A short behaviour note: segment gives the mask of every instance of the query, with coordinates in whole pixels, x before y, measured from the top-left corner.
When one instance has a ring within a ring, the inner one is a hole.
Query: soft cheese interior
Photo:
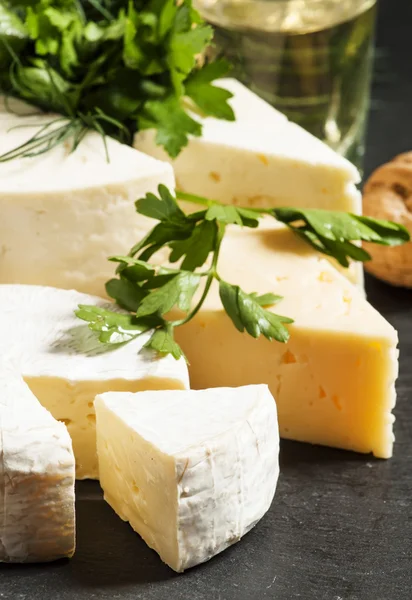
[[[106,391],[134,391],[160,389],[183,389],[188,387],[187,367],[184,361],[177,361],[170,357],[160,358],[152,353],[138,353],[148,337],[144,335],[127,345],[108,349],[101,345],[96,336],[88,327],[76,318],[74,312],[79,304],[92,304],[105,305],[104,300],[75,292],[44,287],[17,285],[0,285],[1,325],[4,333],[0,340],[0,357],[15,365],[16,373],[22,376],[32,392],[43,406],[57,419],[65,423],[72,439],[76,462],[76,478],[98,478],[95,433],[95,416],[93,403],[96,395]],[[9,409],[8,405],[1,410],[6,416]],[[26,387],[22,382],[21,389],[24,395]]]
[[[103,295],[105,282],[113,275],[113,264],[107,261],[109,256],[126,253],[154,224],[136,212],[134,202],[148,192],[156,192],[159,183],[174,189],[174,176],[170,165],[152,158],[112,139],[107,138],[108,163],[103,141],[99,133],[89,132],[75,151],[71,152],[72,143],[70,139],[38,157],[11,160],[0,164],[0,283],[15,283],[45,285]],[[15,116],[0,109],[0,155],[26,141],[39,130],[39,125],[51,122],[56,116]]]
[[[129,521],[132,526],[172,569],[181,571],[207,560],[238,540],[251,529],[269,508],[274,495],[279,472],[278,461],[279,441],[275,402],[266,385],[196,391],[148,392],[136,394],[105,394],[96,398],[97,438],[101,483],[106,499],[122,519]]]
[[[273,292],[285,298],[272,308],[273,312],[293,318],[295,322],[289,327],[291,336],[287,345],[268,341],[262,337],[257,340],[238,332],[222,308],[217,287],[213,287],[203,307],[193,320],[175,331],[178,342],[182,345],[190,364],[191,385],[195,388],[244,385],[266,382],[276,399],[281,437],[370,453],[380,457],[389,457],[392,453],[394,417],[391,413],[396,398],[394,384],[398,370],[397,332],[338,271],[286,228],[271,222],[255,230],[234,230],[224,238],[219,266],[219,274],[229,282],[240,285],[246,292]]]

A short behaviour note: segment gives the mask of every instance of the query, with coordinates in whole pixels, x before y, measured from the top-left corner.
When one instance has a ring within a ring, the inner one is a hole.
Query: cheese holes
[[[266,155],[262,154],[258,154],[257,157],[260,162],[266,166],[268,166],[269,162],[269,161]]]
[[[282,364],[292,364],[297,362],[297,360],[295,356],[291,351],[288,350],[283,354],[282,359]]]
[[[333,395],[332,397],[332,401],[335,406],[336,407],[338,411],[342,411],[342,406],[338,395]]]
[[[318,277],[319,281],[324,282],[330,283],[333,281],[333,277],[331,273],[324,271],[322,271],[319,275]]]
[[[214,171],[211,171],[209,174],[210,179],[215,182],[217,183],[221,181],[221,177],[220,174]]]

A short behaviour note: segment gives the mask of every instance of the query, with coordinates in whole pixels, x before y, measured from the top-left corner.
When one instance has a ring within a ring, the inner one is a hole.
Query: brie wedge
[[[108,257],[126,253],[153,225],[151,220],[136,214],[134,202],[149,192],[156,192],[159,183],[174,189],[174,178],[171,166],[156,160],[110,138],[106,138],[108,158],[103,140],[97,132],[89,132],[75,151],[71,152],[72,143],[70,139],[37,157],[18,159],[0,163],[0,283],[20,283],[52,286],[100,295],[104,295],[104,284],[113,274],[113,263],[108,262]],[[17,116],[0,111],[0,155],[23,143],[39,130],[39,126],[52,122],[55,115]]]
[[[254,231],[235,228],[223,239],[218,268],[219,275],[228,282],[238,285],[246,292],[275,293],[284,298],[269,310],[294,319],[294,323],[289,326],[290,339],[287,345],[263,338],[255,339],[245,333],[239,333],[223,309],[217,287],[213,286],[200,312],[184,326],[175,329],[176,336],[190,363],[191,386],[195,388],[230,386],[267,383],[277,403],[281,437],[358,451],[384,458],[391,457],[393,442],[393,409],[396,397],[394,384],[398,370],[397,332],[331,264],[286,228],[271,222]]]
[[[179,572],[209,559],[237,541],[255,525],[268,509],[273,499],[279,472],[278,462],[279,440],[275,402],[266,385],[196,391],[149,392],[135,394],[104,394],[96,398],[97,440],[101,483],[106,499],[120,517],[131,525],[171,568]]]

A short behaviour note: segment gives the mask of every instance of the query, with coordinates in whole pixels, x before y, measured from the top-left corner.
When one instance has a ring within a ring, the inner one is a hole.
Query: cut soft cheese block
[[[24,379],[15,389],[17,403],[19,390],[27,396],[27,385],[38,400],[55,418],[65,423],[71,436],[76,460],[76,478],[98,478],[95,442],[95,416],[93,404],[96,394],[108,391],[135,391],[155,389],[183,389],[188,387],[187,367],[183,360],[177,361],[170,356],[161,358],[151,352],[140,352],[149,334],[145,334],[128,344],[109,348],[102,345],[92,331],[73,314],[79,304],[90,304],[108,307],[108,303],[98,298],[76,292],[36,286],[12,285],[0,285],[0,322],[2,333],[0,340],[0,361],[14,362],[16,374]],[[40,410],[33,396],[33,412]],[[22,416],[22,424],[31,417],[29,413]],[[43,430],[38,429],[38,437],[42,440]],[[23,451],[25,442],[22,436],[20,442]],[[5,394],[0,387],[0,398]],[[27,463],[27,468],[30,473],[31,463]],[[37,477],[34,466],[33,477]],[[56,452],[59,443],[56,438]]]
[[[202,123],[202,137],[191,137],[186,148],[173,161],[156,142],[156,131],[147,129],[136,134],[134,146],[139,150],[159,159],[172,162],[175,173],[177,189],[230,204],[257,207],[292,206],[299,208],[317,208],[346,211],[358,214],[362,212],[361,194],[355,186],[360,180],[359,172],[352,164],[315,137],[294,123],[235,79],[221,79],[216,84],[232,92],[233,98],[229,101],[237,118],[234,122],[191,115]],[[355,263],[343,272],[348,279],[363,288],[363,271],[361,263]],[[333,259],[334,266],[339,267],[338,263]]]
[[[40,405],[27,386],[17,374],[15,369],[5,367],[2,354],[0,373],[0,562],[20,562],[49,561],[73,555],[75,541],[74,490],[75,464],[71,440],[64,424],[55,421],[48,411]]]
[[[39,156],[0,163],[0,283],[17,283],[46,285],[104,295],[104,283],[113,275],[113,264],[107,261],[109,256],[127,253],[130,249],[153,225],[150,220],[136,213],[134,202],[149,192],[156,192],[159,183],[174,189],[174,177],[171,165],[156,160],[110,138],[106,139],[109,162],[106,156],[105,147],[101,135],[90,131],[75,151],[71,152],[72,140],[68,140]],[[0,155],[24,142],[39,130],[39,125],[48,123],[54,119],[55,115],[19,116],[12,115],[0,111]]]
[[[191,137],[188,146],[173,160],[155,142],[155,130],[144,130],[136,134],[134,144],[137,149],[173,163],[178,189],[229,203],[265,207],[292,205],[297,207],[316,208],[361,212],[361,197],[355,186],[361,180],[358,171],[351,163],[336,153],[325,144],[299,126],[291,122],[282,114],[234,79],[221,79],[216,84],[227,89],[234,94],[230,102],[237,118],[232,122],[208,117],[204,118],[193,115],[202,125],[202,137]]]
[[[385,458],[392,455],[394,417],[391,413],[396,398],[394,384],[398,370],[397,332],[328,261],[284,227],[263,224],[258,230],[234,230],[224,237],[218,268],[219,275],[230,283],[239,285],[245,292],[274,293],[284,297],[271,311],[295,319],[289,327],[290,341],[285,344],[263,338],[255,339],[245,333],[238,332],[222,308],[217,286],[213,286],[200,312],[187,324],[174,330],[190,364],[191,387],[198,388],[267,383],[277,403],[281,437],[353,450]]]
[[[254,526],[269,508],[275,492],[279,471],[278,463],[279,439],[275,402],[266,385],[196,391],[146,392],[135,394],[104,394],[96,398],[97,440],[101,483],[105,498],[120,517],[131,525],[171,568],[179,572],[208,560],[238,540]]]
[[[357,169],[349,162],[302,128],[291,122],[283,115],[235,79],[222,79],[216,83],[234,94],[230,102],[237,118],[234,122],[193,116],[202,123],[202,137],[191,137],[187,146],[173,161],[155,141],[156,134],[155,130],[145,130],[136,134],[134,145],[137,149],[159,159],[171,161],[175,172],[177,186],[180,190],[228,203],[254,207],[268,207],[291,206],[302,208],[317,208],[361,213],[361,196],[355,185],[361,180]],[[355,283],[363,285],[363,272],[360,264],[355,264],[345,274]]]

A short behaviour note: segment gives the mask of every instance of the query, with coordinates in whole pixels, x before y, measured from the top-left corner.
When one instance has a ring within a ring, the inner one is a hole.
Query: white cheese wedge
[[[188,387],[187,367],[184,361],[177,361],[170,356],[159,358],[151,352],[139,353],[148,336],[144,334],[129,344],[110,349],[102,345],[84,323],[75,317],[74,312],[79,304],[94,304],[108,306],[103,300],[75,292],[35,286],[0,285],[0,322],[2,333],[0,337],[0,357],[16,365],[16,374],[22,376],[25,382],[20,384],[21,394],[28,394],[25,383],[37,399],[55,418],[65,423],[72,439],[76,462],[76,474],[78,479],[98,477],[97,458],[95,444],[95,416],[93,404],[96,395],[106,391],[135,391],[155,389],[183,389]],[[44,432],[39,428],[38,434],[41,441]],[[33,411],[39,410],[33,398]],[[19,438],[23,452],[24,436]],[[24,467],[30,472],[31,465],[27,463]],[[0,399],[4,389],[0,388]]]
[[[191,137],[188,145],[173,161],[155,141],[155,130],[145,130],[136,134],[134,146],[140,151],[173,163],[178,189],[229,203],[265,207],[291,205],[304,208],[320,208],[349,211],[359,213],[361,209],[361,197],[355,186],[360,180],[360,175],[354,166],[304,129],[290,121],[282,114],[234,79],[223,79],[216,83],[235,94],[230,102],[237,118],[232,122],[194,115],[202,124],[203,132],[201,137]]]
[[[276,399],[281,437],[358,451],[384,458],[392,455],[394,417],[391,413],[396,397],[394,384],[398,370],[397,332],[330,263],[284,227],[263,226],[257,230],[235,230],[224,238],[218,270],[221,277],[249,292],[271,292],[283,296],[283,300],[269,310],[296,320],[289,328],[291,336],[287,345],[261,338],[257,339],[238,332],[222,308],[217,288],[213,287],[203,307],[193,320],[174,331],[189,360],[192,388],[231,386],[266,383]]]
[[[178,189],[227,203],[255,207],[268,207],[291,206],[302,208],[317,208],[361,213],[361,195],[355,186],[361,180],[357,169],[349,162],[301,127],[287,120],[285,116],[256,95],[235,79],[223,79],[216,83],[234,94],[230,102],[237,118],[234,122],[195,116],[202,124],[203,132],[201,137],[191,137],[188,145],[173,162],[155,140],[156,132],[152,130],[141,131],[136,135],[134,144],[137,149],[163,161],[170,161],[173,165]],[[354,283],[363,286],[363,268],[358,262],[344,273]]]
[[[2,353],[0,376],[0,562],[18,562],[49,561],[73,555],[75,543],[74,489],[75,463],[70,437],[64,424],[56,422],[48,411],[41,406],[14,369],[4,367]]]
[[[159,183],[174,189],[174,176],[170,165],[156,160],[110,138],[106,140],[110,162],[107,161],[103,140],[99,134],[90,131],[72,154],[70,139],[38,157],[11,160],[0,164],[0,283],[17,283],[46,285],[104,295],[104,283],[113,275],[113,264],[107,261],[109,256],[127,253],[130,249],[153,225],[152,221],[136,214],[134,202],[148,192],[156,192]],[[39,127],[29,127],[30,123],[38,125],[55,119],[54,115],[28,116],[20,117],[0,112],[0,155],[21,144],[38,131]]]
[[[275,401],[265,385],[232,389],[226,388],[198,391],[148,392],[136,394],[105,394],[96,398],[97,440],[101,483],[106,499],[120,517],[131,525],[171,568],[179,572],[208,560],[238,540],[254,526],[269,508],[274,495],[279,472],[278,462],[279,440]]]

